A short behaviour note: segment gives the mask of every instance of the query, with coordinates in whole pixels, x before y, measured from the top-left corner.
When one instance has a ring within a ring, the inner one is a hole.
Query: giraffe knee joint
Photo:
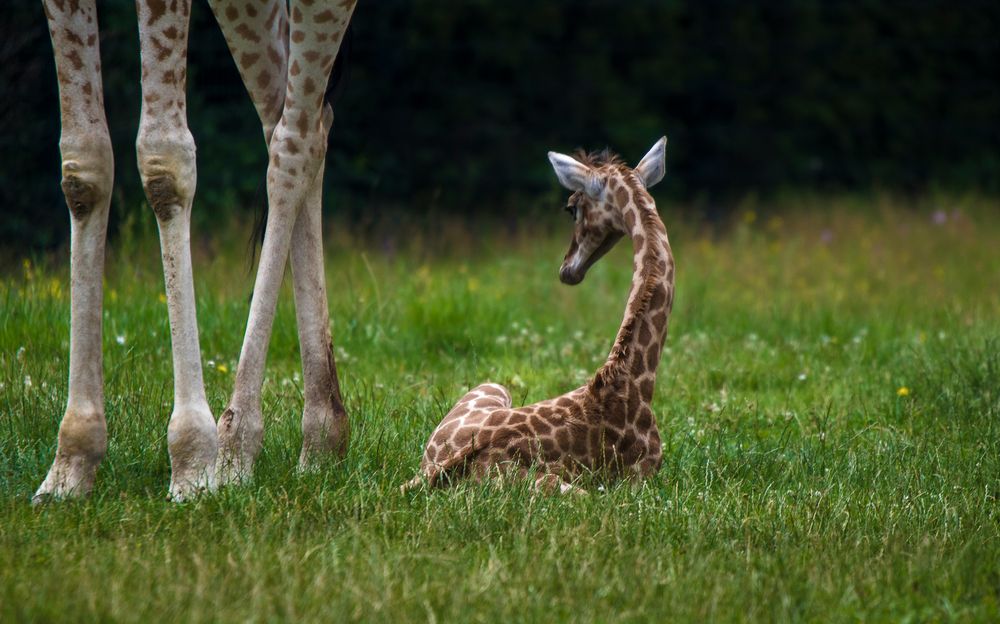
[[[113,159],[110,142],[100,137],[86,140],[76,137],[64,137],[60,144],[63,154],[61,187],[72,218],[77,221],[84,219],[107,203],[113,181]]]
[[[169,175],[162,175],[146,179],[144,186],[144,190],[148,201],[159,223],[166,223],[175,217],[181,210],[181,199],[177,191],[177,186],[173,177]]]
[[[99,199],[99,194],[95,185],[87,183],[75,175],[68,175],[63,178],[61,185],[67,205],[72,217],[78,221],[83,219],[93,212]]]
[[[157,219],[161,225],[170,221],[190,207],[190,202],[194,195],[197,175],[196,164],[196,150],[193,138],[185,127],[161,133],[156,133],[142,127],[136,142],[138,164],[147,200]]]

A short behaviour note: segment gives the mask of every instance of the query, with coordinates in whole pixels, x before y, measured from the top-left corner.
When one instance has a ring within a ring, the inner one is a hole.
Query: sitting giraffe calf
[[[666,137],[660,139],[633,170],[609,153],[581,156],[579,160],[550,151],[549,157],[560,183],[572,192],[566,208],[575,221],[573,238],[560,270],[560,281],[572,285],[582,282],[587,270],[626,234],[630,236],[634,247],[633,278],[623,321],[607,361],[587,384],[554,399],[512,409],[510,391],[495,383],[483,383],[466,394],[441,421],[427,443],[419,474],[403,486],[404,490],[422,484],[445,485],[463,476],[480,480],[494,472],[526,478],[534,468],[536,488],[546,492],[584,492],[570,482],[582,471],[606,471],[615,476],[647,477],[658,472],[662,459],[661,443],[651,406],[655,377],[674,296],[674,263],[665,229],[647,189],[663,179]]]

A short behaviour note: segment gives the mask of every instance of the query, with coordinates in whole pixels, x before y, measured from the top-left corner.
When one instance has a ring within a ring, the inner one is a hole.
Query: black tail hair
[[[324,99],[334,110],[345,89],[349,78],[353,45],[353,22],[350,22],[344,32],[339,50],[330,74]]]
[[[324,97],[324,101],[334,110],[345,89],[349,78],[353,43],[353,22],[350,22],[344,33],[341,44],[330,75]],[[252,271],[257,260],[257,253],[264,240],[268,215],[268,207],[265,176],[258,185],[254,195],[254,226],[248,243],[249,249],[248,273]]]

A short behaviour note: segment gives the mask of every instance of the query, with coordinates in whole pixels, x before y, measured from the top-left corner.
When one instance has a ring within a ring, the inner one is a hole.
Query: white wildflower
[[[345,350],[342,346],[335,347],[336,357],[340,362],[347,363],[353,359],[350,353]]]

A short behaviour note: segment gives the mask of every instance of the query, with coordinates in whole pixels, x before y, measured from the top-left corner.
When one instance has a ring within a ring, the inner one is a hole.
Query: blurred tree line
[[[773,0],[765,2],[690,0],[362,0],[356,10],[346,86],[338,103],[327,168],[328,210],[363,219],[373,211],[504,212],[555,190],[545,151],[612,146],[633,163],[660,134],[670,135],[667,195],[727,200],[747,193],[794,189],[867,190],[875,187],[917,192],[929,186],[997,192],[1000,167],[1000,2],[989,0]],[[0,236],[5,245],[28,247],[56,245],[68,237],[67,216],[59,188],[57,84],[41,2],[12,0],[0,26],[0,199],[4,207]],[[206,1],[194,0],[190,41],[189,122],[199,148],[199,186],[195,209],[200,224],[250,208],[263,177],[267,160],[259,124]],[[133,0],[98,0],[107,111],[117,159],[112,221],[144,207],[133,151],[140,99],[137,32]]]

